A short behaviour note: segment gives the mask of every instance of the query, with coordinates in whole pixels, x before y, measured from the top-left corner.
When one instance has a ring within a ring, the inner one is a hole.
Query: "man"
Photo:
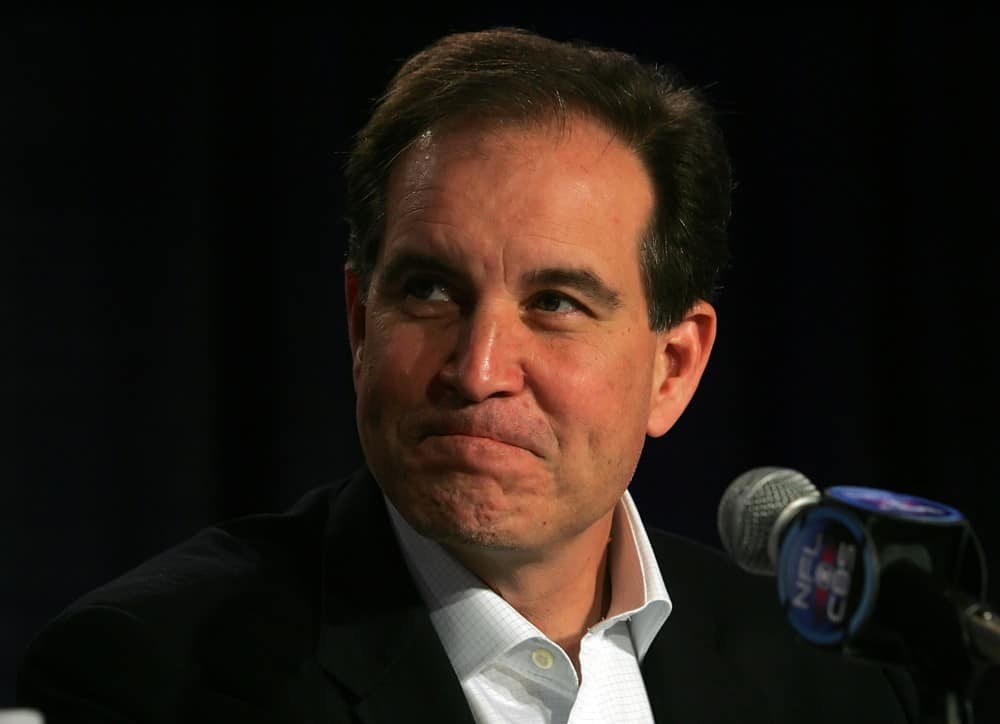
[[[905,721],[903,711],[884,675],[794,644],[767,586],[748,580],[713,552],[659,533],[647,534],[627,492],[646,435],[663,436],[678,419],[697,387],[713,345],[717,317],[709,301],[725,252],[730,185],[727,155],[709,110],[694,91],[622,54],[555,42],[521,31],[499,30],[447,37],[405,63],[361,133],[348,167],[352,236],[345,279],[359,431],[369,470],[314,493],[285,515],[240,520],[210,530],[79,601],[40,636],[26,658],[20,682],[22,703],[40,708],[50,721],[639,722],[837,721],[848,715],[879,722]]]

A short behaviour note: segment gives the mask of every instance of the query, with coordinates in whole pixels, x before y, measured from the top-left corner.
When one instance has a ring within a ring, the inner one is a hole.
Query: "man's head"
[[[726,228],[729,219],[731,182],[728,155],[711,110],[694,89],[685,87],[666,68],[642,65],[632,55],[578,44],[560,43],[515,28],[449,35],[408,60],[394,77],[367,125],[361,131],[347,168],[350,239],[348,260],[366,289],[383,234],[388,183],[395,160],[426,131],[470,123],[491,124],[523,121],[564,123],[570,114],[582,113],[604,124],[618,141],[634,151],[642,161],[654,186],[655,209],[643,234],[640,254],[652,329],[663,330],[676,323],[696,300],[712,298],[718,276],[728,259]]]
[[[351,164],[355,237],[346,278],[359,430],[369,466],[389,498],[418,531],[456,547],[537,552],[552,549],[606,521],[633,474],[646,435],[661,435],[677,420],[697,386],[715,336],[715,312],[703,298],[710,290],[721,255],[723,218],[714,219],[720,229],[704,243],[692,245],[692,226],[712,226],[701,216],[676,213],[699,204],[679,199],[677,187],[707,175],[693,166],[706,149],[673,148],[661,142],[672,135],[717,140],[714,128],[670,118],[662,124],[639,123],[654,113],[650,94],[624,72],[606,68],[600,82],[576,77],[600,72],[602,66],[639,66],[625,56],[609,54],[595,64],[585,60],[602,51],[567,49],[553,42],[511,31],[445,39],[405,65],[363,134]],[[584,102],[592,95],[648,135],[629,135]],[[692,95],[671,89],[681,117],[701,114]],[[662,231],[678,227],[681,246],[650,247]],[[652,309],[646,299],[677,279],[668,303]],[[506,87],[507,112],[497,86]],[[721,172],[712,183],[729,185]],[[498,83],[495,72],[514,85]]]

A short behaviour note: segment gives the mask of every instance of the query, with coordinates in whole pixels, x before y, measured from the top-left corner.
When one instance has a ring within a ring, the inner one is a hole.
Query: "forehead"
[[[570,116],[563,121],[498,123],[487,125],[471,123],[423,133],[395,163],[388,187],[385,246],[391,246],[401,231],[420,229],[500,242],[529,241],[576,245],[590,252],[635,250],[652,214],[653,187],[641,159],[598,122],[582,116]]]
[[[649,185],[649,177],[639,156],[601,122],[579,112],[549,119],[494,121],[469,120],[426,130],[402,153],[392,168],[388,192],[412,190],[432,174],[441,174],[442,170],[457,172],[462,166],[473,173],[487,167],[504,167],[507,172],[535,173],[536,179],[546,172],[588,184],[596,190],[604,184],[606,192],[612,190],[601,171],[618,173],[622,182],[639,181]]]

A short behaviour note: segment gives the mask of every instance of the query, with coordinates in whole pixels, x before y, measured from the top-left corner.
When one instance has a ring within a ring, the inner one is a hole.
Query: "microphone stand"
[[[904,565],[886,572],[880,594],[878,619],[891,622],[898,637],[892,646],[898,650],[892,658],[900,657],[911,672],[918,691],[921,715],[919,724],[974,724],[972,696],[987,669],[1000,663],[1000,621],[981,601],[966,594],[951,592],[943,594],[930,585],[926,576]],[[907,585],[892,585],[896,576],[905,576]],[[873,650],[856,652],[870,658]]]
[[[972,705],[972,698],[983,676],[991,666],[1000,665],[1000,618],[981,602],[964,595],[954,594],[949,597],[953,604],[951,612],[954,620],[949,622],[947,629],[962,643],[951,652],[952,657],[958,656],[961,650],[962,660],[951,659],[951,664],[960,676],[943,679],[930,679],[931,684],[926,687],[927,694],[922,703],[922,724],[974,724],[974,709]]]

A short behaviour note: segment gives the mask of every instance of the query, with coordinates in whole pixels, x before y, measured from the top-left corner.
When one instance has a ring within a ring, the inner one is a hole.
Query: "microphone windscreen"
[[[749,572],[764,575],[774,575],[775,564],[769,551],[769,541],[782,512],[797,500],[818,498],[819,491],[802,473],[788,468],[761,467],[747,471],[735,479],[726,490],[719,504],[717,521],[720,538],[725,549],[737,564]]]

